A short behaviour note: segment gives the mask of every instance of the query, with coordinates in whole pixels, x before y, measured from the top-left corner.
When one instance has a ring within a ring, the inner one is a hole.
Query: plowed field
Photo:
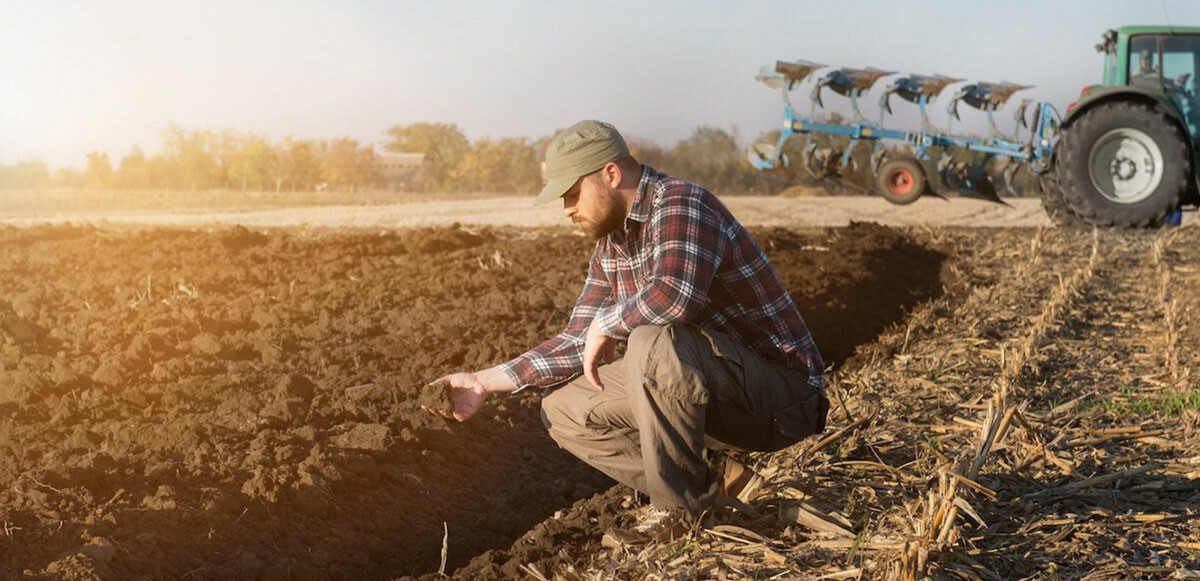
[[[1192,320],[1200,290],[1199,229],[1157,234],[1088,233],[1039,229],[900,229],[854,224],[827,230],[755,229],[833,368],[830,438],[751,459],[773,479],[764,496],[736,514],[730,526],[685,545],[631,553],[600,548],[603,527],[632,518],[639,500],[554,446],[539,422],[537,392],[490,400],[486,411],[466,424],[448,423],[417,410],[416,389],[446,372],[485,367],[513,356],[561,328],[581,285],[591,242],[566,230],[453,227],[380,232],[226,228],[210,231],[49,226],[0,229],[0,578],[381,579],[435,574],[446,546],[446,573],[464,579],[512,577],[581,578],[796,576],[860,569],[865,578],[904,577],[911,571],[1006,579],[1052,572],[1070,578],[1111,570],[1114,580],[1200,568],[1195,514],[1200,500],[1200,395],[1193,397],[1200,336]],[[796,511],[800,505],[837,526],[815,526]],[[1124,471],[1109,481],[1087,479]]]

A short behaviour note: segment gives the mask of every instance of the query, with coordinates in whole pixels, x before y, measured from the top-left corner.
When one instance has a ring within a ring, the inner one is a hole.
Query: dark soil
[[[436,412],[451,412],[454,408],[454,404],[449,385],[444,382],[435,382],[428,385],[422,386],[418,391],[415,398],[416,402],[421,408]]]
[[[56,578],[388,578],[437,572],[444,539],[448,547],[447,573],[464,565],[459,578],[513,576],[522,560],[553,558],[555,543],[601,534],[623,497],[609,480],[557,448],[540,425],[537,391],[492,400],[474,420],[460,425],[420,410],[442,394],[419,387],[448,372],[484,368],[513,356],[562,328],[582,283],[590,242],[565,231],[473,231],[457,228],[381,233],[224,230],[213,232],[162,229],[124,232],[93,228],[0,229],[0,535],[0,579],[21,576]],[[893,229],[859,224],[843,229],[800,233],[777,229],[755,232],[799,306],[829,363],[839,365],[918,304],[943,292],[946,256]]]

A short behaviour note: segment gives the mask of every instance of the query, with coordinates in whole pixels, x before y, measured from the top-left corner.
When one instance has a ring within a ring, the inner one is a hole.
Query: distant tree
[[[244,169],[248,164],[239,160],[245,153],[243,148],[246,141],[255,138],[229,128],[218,131],[202,131],[203,138],[216,166],[216,174],[218,178],[218,183],[215,187],[226,187],[240,185],[238,181],[244,181],[252,176],[255,170],[240,171],[235,181],[233,167],[241,163]]]
[[[85,186],[85,177],[83,172],[73,168],[60,168],[53,173],[52,182],[55,187],[64,188],[80,188]]]
[[[354,181],[355,161],[355,151],[358,145],[354,139],[343,138],[330,141],[327,146],[325,154],[322,160],[322,179],[335,189],[349,188]]]
[[[375,184],[378,180],[373,149],[369,146],[360,146],[357,140],[349,138],[340,138],[328,142],[322,162],[322,176],[327,183],[336,189],[348,189],[352,191]]]
[[[698,183],[713,191],[722,191],[724,186],[721,179],[727,165],[740,158],[736,141],[726,131],[710,126],[701,126],[696,128],[690,136],[678,142],[670,151],[662,169],[678,177]]]
[[[145,175],[144,180],[147,188],[176,189],[182,188],[182,173],[176,161],[162,154],[156,154],[146,160]]]
[[[110,187],[112,184],[113,172],[112,167],[106,152],[94,151],[87,153],[87,158],[86,169],[84,175],[84,182],[88,188],[99,189]]]
[[[188,131],[172,123],[163,133],[164,154],[176,167],[178,174],[175,180],[178,186],[191,190],[210,189],[225,186],[226,177],[213,152],[215,139],[212,131]]]
[[[671,152],[677,163],[693,168],[708,168],[726,163],[732,158],[739,157],[737,144],[733,137],[721,129],[709,126],[701,126],[696,128],[689,137],[677,143]]]
[[[657,169],[664,170],[671,164],[669,151],[657,143],[649,139],[638,137],[630,137],[626,139],[631,155],[641,163],[647,164]]]
[[[428,180],[436,187],[443,189],[449,186],[448,180],[450,172],[459,165],[470,149],[470,143],[455,124],[421,122],[407,125],[396,125],[386,131],[390,139],[384,146],[387,151],[399,153],[424,153],[428,171]]]
[[[681,178],[697,183],[718,194],[764,194],[780,189],[777,179],[759,172],[746,161],[739,143],[736,127],[729,132],[710,126],[696,127],[690,136],[679,142],[668,151],[657,168]]]
[[[228,159],[228,174],[230,183],[246,191],[249,187],[257,190],[263,189],[270,178],[270,167],[274,160],[275,152],[267,139],[257,135],[247,135],[230,142],[224,142],[224,146],[232,148],[233,152],[227,155]]]
[[[143,189],[155,186],[148,172],[147,160],[143,151],[138,145],[134,145],[128,154],[122,158],[114,176],[114,181],[116,186],[123,189]]]
[[[298,139],[292,136],[287,136],[279,147],[279,154],[281,158],[280,169],[280,174],[291,190],[313,190],[321,178],[322,173],[321,148],[315,141]]]
[[[457,188],[469,191],[489,191],[527,193],[535,191],[541,185],[541,171],[535,145],[526,138],[504,138],[498,140],[482,139],[475,142],[459,164],[449,173],[450,182]]]
[[[282,188],[287,176],[287,153],[283,143],[269,144],[269,153],[266,164],[264,177],[266,185],[273,188],[277,194],[282,191]]]
[[[381,176],[378,170],[374,148],[369,145],[365,145],[358,148],[355,153],[355,188],[367,188],[379,184],[381,180]]]
[[[0,166],[0,188],[28,188],[33,189],[49,187],[54,182],[47,166],[42,161],[24,161],[12,166]]]

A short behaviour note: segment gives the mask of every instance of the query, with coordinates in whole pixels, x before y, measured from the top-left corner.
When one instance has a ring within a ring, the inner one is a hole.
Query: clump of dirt
[[[455,409],[450,386],[442,382],[434,382],[418,389],[415,401],[421,408],[436,412],[451,412]]]
[[[379,233],[226,230],[211,232],[165,229],[117,232],[97,228],[39,227],[0,230],[0,457],[0,522],[4,522],[0,561],[9,570],[44,576],[242,578],[283,573],[300,577],[390,578],[436,572],[445,536],[451,570],[490,550],[499,551],[471,567],[482,575],[507,575],[526,554],[508,547],[528,531],[548,555],[562,539],[598,535],[620,491],[584,501],[611,487],[611,481],[556,447],[541,425],[537,390],[495,398],[469,423],[448,422],[419,408],[447,403],[435,390],[413,389],[449,372],[480,369],[512,357],[561,329],[582,285],[591,242],[564,231],[505,231],[441,228]],[[915,305],[939,293],[945,256],[887,228],[859,226],[800,234],[781,229],[756,232],[830,362],[840,362]],[[570,526],[545,519],[564,509],[579,516]]]
[[[234,250],[243,249],[266,244],[269,240],[268,236],[260,232],[252,231],[245,227],[239,225],[230,228],[220,235],[221,243],[227,248]]]
[[[448,228],[418,228],[403,231],[400,235],[402,241],[408,251],[416,253],[432,253],[445,252],[476,247],[496,239],[489,229],[479,232],[467,229],[456,223]]]

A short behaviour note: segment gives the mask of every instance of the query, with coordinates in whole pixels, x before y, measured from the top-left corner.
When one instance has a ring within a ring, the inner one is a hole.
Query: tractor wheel
[[[1037,178],[1036,187],[1043,207],[1048,217],[1059,227],[1079,229],[1090,229],[1091,225],[1075,214],[1067,205],[1060,186],[1054,174],[1045,174]]]
[[[875,188],[880,195],[893,204],[906,205],[915,202],[924,192],[926,185],[926,178],[921,166],[913,159],[894,159],[882,163],[876,175]]]
[[[1190,166],[1189,142],[1177,126],[1161,111],[1140,103],[1121,102],[1099,105],[1076,120],[1065,132],[1059,152],[1057,174],[1066,206],[1086,222],[1100,226],[1151,227],[1161,224],[1166,215],[1178,207],[1187,189]]]

